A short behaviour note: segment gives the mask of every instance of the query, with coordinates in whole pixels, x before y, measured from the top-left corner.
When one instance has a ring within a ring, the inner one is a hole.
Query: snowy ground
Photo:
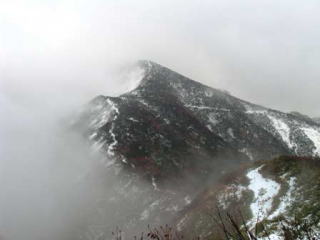
[[[268,115],[268,117],[271,121],[273,126],[279,134],[284,142],[285,142],[289,149],[295,149],[296,147],[295,143],[293,143],[290,139],[290,128],[282,119],[273,117],[274,116]]]
[[[271,219],[285,213],[286,210],[295,199],[294,193],[296,189],[296,179],[295,177],[291,177],[288,182],[289,188],[287,192],[284,196],[280,198],[280,204],[276,210],[270,215],[269,215],[268,219]],[[285,177],[286,176],[282,176],[283,180]]]
[[[314,154],[320,156],[320,131],[316,129],[312,128],[302,128],[302,129],[307,136],[313,143],[315,148],[313,152]]]
[[[250,206],[251,211],[253,216],[249,223],[249,226],[253,226],[257,222],[267,217],[272,207],[273,198],[277,195],[280,189],[280,184],[270,179],[265,178],[261,175],[259,171],[264,166],[261,166],[248,172],[246,176],[249,178],[250,182],[248,186],[249,190],[253,191],[254,195],[254,199]]]

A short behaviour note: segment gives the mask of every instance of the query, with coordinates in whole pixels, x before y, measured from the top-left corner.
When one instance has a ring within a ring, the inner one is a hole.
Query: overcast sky
[[[121,64],[139,59],[149,59],[169,67],[189,77],[213,87],[226,89],[236,96],[260,104],[285,111],[296,110],[314,116],[320,116],[320,69],[319,65],[320,51],[320,0],[241,0],[196,0],[192,1],[182,0],[73,0],[0,0],[0,63],[1,95],[8,101],[37,104],[41,98],[47,104],[64,99],[60,96],[69,95],[68,101],[85,101],[98,94],[116,94],[121,88],[118,79],[112,77],[111,71]]]

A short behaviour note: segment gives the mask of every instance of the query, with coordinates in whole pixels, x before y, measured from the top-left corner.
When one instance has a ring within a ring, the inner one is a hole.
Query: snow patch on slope
[[[119,113],[118,109],[112,101],[112,100],[108,99],[101,100],[96,104],[92,107],[91,111],[92,117],[90,118],[89,127],[91,131],[88,137],[92,143],[91,147],[95,152],[99,151],[107,145],[104,136],[98,134],[100,128],[104,126],[109,122],[114,121],[117,117]],[[112,139],[112,143],[108,147],[107,152],[109,156],[113,156],[113,148],[117,143],[114,132],[113,133],[114,127],[114,123],[112,123],[111,128],[109,132]],[[111,161],[105,164],[110,166]]]
[[[270,236],[258,238],[258,240],[281,240],[285,239],[281,236],[278,235],[280,234],[273,234],[275,233],[268,235]]]
[[[304,127],[306,128],[301,128],[301,129],[309,139],[313,142],[315,149],[313,150],[313,154],[319,156],[320,156],[320,131],[314,128],[308,127],[310,128]]]
[[[249,114],[266,114],[269,112],[266,110],[257,110],[249,109],[251,110],[246,110],[246,113]]]
[[[267,114],[268,111],[259,107],[257,107],[250,105],[246,103],[243,103],[244,108],[246,109],[245,113],[250,114]]]
[[[259,172],[263,166],[262,166],[250,171],[246,175],[250,181],[248,188],[250,190],[254,193],[254,198],[250,206],[251,211],[253,216],[249,223],[249,226],[253,226],[257,222],[267,217],[268,214],[272,207],[273,198],[279,193],[280,188],[280,184],[270,179],[264,178]]]
[[[275,128],[282,139],[286,144],[289,148],[290,149],[295,149],[296,147],[295,143],[293,143],[290,139],[290,129],[288,125],[282,120],[278,118],[276,118],[270,115],[268,115],[269,120],[270,119],[273,126]]]
[[[209,112],[208,119],[210,124],[214,126],[215,125],[219,123],[220,122],[217,117],[217,114],[213,112],[211,112],[210,114]]]
[[[285,213],[286,210],[295,199],[294,193],[296,188],[296,177],[291,177],[288,182],[289,187],[287,192],[284,196],[280,198],[280,204],[278,208],[267,218],[270,219],[271,219]],[[280,177],[283,179],[286,177],[284,176]]]
[[[193,105],[188,104],[184,105],[188,108],[190,108],[192,111],[192,109],[203,110],[210,110],[219,111],[226,112],[230,112],[231,110],[227,108],[223,108],[213,107],[201,105],[202,106],[197,105]]]

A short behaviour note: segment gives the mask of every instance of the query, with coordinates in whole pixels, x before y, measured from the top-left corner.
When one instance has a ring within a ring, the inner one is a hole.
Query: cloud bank
[[[214,87],[225,89],[239,97],[281,110],[296,110],[315,116],[320,115],[318,106],[319,98],[319,69],[317,64],[320,54],[319,47],[320,33],[318,29],[320,4],[318,1],[258,1],[249,0],[240,2],[235,0],[219,1],[145,1],[114,0],[106,1],[97,0],[89,1],[36,1],[13,0],[1,2],[0,13],[0,22],[1,79],[3,91],[8,95],[26,95],[26,92],[41,92],[57,98],[62,89],[84,100],[98,94],[117,94],[121,89],[118,79],[114,79],[111,73],[117,66],[138,59],[150,59],[170,67],[196,80]]]

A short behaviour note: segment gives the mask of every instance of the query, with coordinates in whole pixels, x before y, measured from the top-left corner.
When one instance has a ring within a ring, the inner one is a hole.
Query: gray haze
[[[169,67],[191,78],[216,88],[226,89],[237,97],[270,107],[286,111],[296,110],[312,116],[320,116],[320,93],[320,69],[318,65],[320,54],[320,2],[316,0],[303,1],[291,0],[280,1],[276,0],[205,0],[201,1],[173,0],[150,1],[110,0],[0,0],[0,188],[0,233],[5,230],[10,240],[57,239],[57,232],[63,231],[69,223],[78,218],[78,210],[92,200],[87,192],[90,187],[76,189],[78,179],[85,175],[98,156],[91,156],[85,143],[76,134],[66,131],[65,119],[82,105],[98,94],[111,95],[119,94],[127,89],[127,82],[120,73],[123,66],[138,59],[149,59]]]
[[[22,96],[31,101],[26,95],[30,91],[50,93],[55,97],[62,87],[78,97],[89,98],[99,93],[112,94],[119,91],[118,84],[108,73],[114,66],[138,59],[150,59],[170,67],[194,79],[214,87],[226,89],[236,96],[270,107],[286,111],[295,110],[314,116],[320,115],[320,111],[318,107],[320,86],[318,61],[320,56],[320,15],[320,3],[316,0],[301,1],[293,0],[264,0],[260,1],[212,0],[196,1],[176,0],[148,1],[110,0],[106,1],[98,0],[85,1],[81,0],[5,0],[0,2],[0,37],[1,87],[9,97]]]

